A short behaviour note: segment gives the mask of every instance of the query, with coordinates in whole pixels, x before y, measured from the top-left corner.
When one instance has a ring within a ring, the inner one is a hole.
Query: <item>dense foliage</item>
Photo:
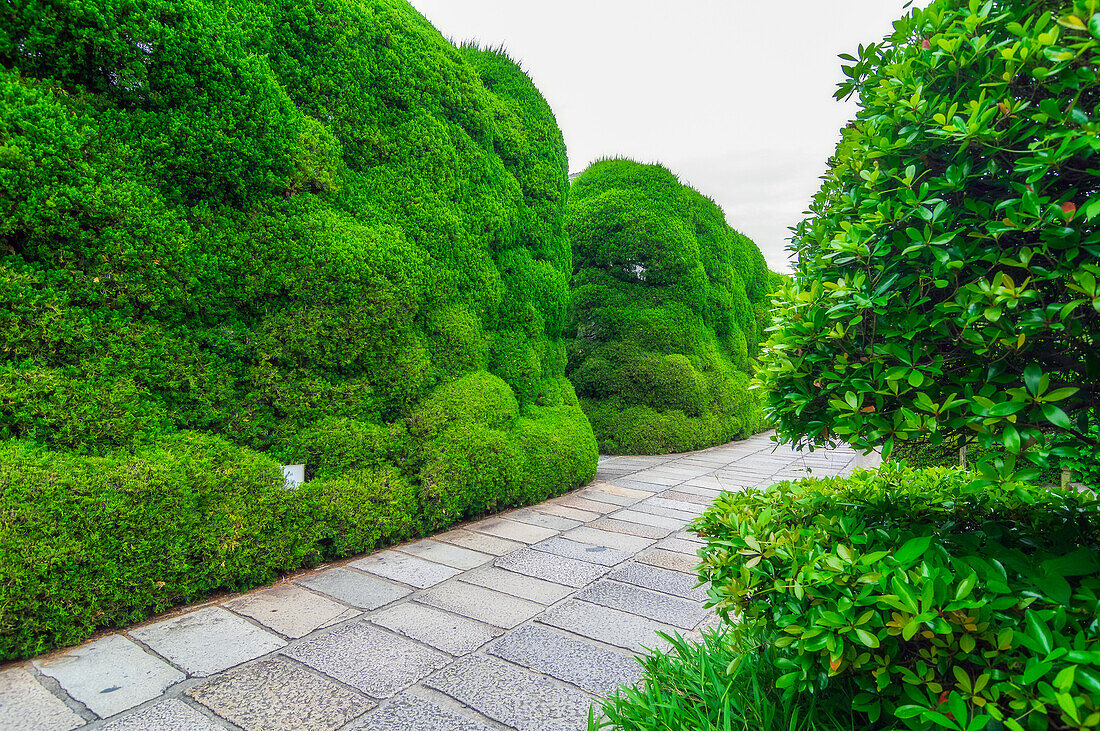
[[[1015,456],[1025,453],[1043,463],[1051,433],[1070,437],[1054,454],[1069,457],[1097,443],[1094,428],[1100,396],[1100,192],[1096,168],[1098,104],[1100,100],[1100,2],[937,0],[897,22],[892,36],[851,56],[840,94],[859,93],[860,111],[845,131],[822,187],[794,238],[799,260],[795,282],[778,301],[784,325],[762,355],[762,378],[769,388],[766,407],[787,440],[818,445],[841,439],[863,447],[921,436],[958,445],[970,439],[1009,458],[985,465],[988,478],[1011,475]]]
[[[1100,505],[1094,497],[1012,482],[994,487],[977,483],[965,472],[940,468],[915,471],[890,462],[877,473],[859,472],[848,478],[812,479],[722,496],[696,524],[709,541],[702,553],[701,577],[712,582],[710,602],[723,617],[738,616],[734,629],[744,640],[761,642],[780,649],[778,686],[795,693],[825,694],[834,688],[874,722],[917,728],[982,729],[994,721],[1008,729],[1093,728],[1100,724],[1100,640],[1095,632],[1100,614]]]
[[[565,372],[564,334],[571,252],[562,227],[568,178],[564,143],[550,109],[525,74],[500,52],[450,46],[405,0],[339,0],[323,3],[239,0],[29,1],[7,7],[0,25],[0,405],[2,538],[8,547],[22,535],[8,516],[33,511],[38,490],[80,489],[80,479],[154,448],[170,463],[176,445],[218,434],[238,446],[219,470],[257,463],[263,453],[281,463],[306,462],[326,495],[334,522],[359,493],[410,485],[390,518],[419,531],[446,525],[464,516],[555,495],[592,477],[597,446]],[[359,552],[399,533],[364,524],[332,540],[335,553]],[[53,451],[24,479],[7,463],[42,448]],[[0,588],[22,591],[9,563],[2,562]],[[153,481],[171,494],[179,472]],[[4,603],[0,625],[10,631],[13,605]],[[228,586],[253,575],[239,561],[240,577],[222,576]],[[204,558],[198,551],[183,557],[198,572]],[[103,610],[102,624],[134,617]],[[116,522],[100,512],[103,541]],[[189,597],[191,590],[168,586],[163,595]],[[104,477],[103,490],[123,489]]]
[[[566,223],[573,250],[573,275],[569,315],[569,352],[568,373],[599,440],[601,453],[662,453],[698,449],[759,431],[761,418],[756,396],[747,393],[751,365],[764,329],[763,302],[773,279],[759,250],[750,240],[729,227],[720,208],[662,167],[618,159],[594,163],[572,183]]]

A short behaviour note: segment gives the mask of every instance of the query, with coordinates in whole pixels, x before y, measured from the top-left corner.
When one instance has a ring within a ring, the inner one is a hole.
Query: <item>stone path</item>
[[[321,729],[431,731],[564,731],[585,728],[593,700],[640,676],[633,653],[662,644],[655,631],[696,635],[714,617],[701,607],[706,591],[694,585],[699,539],[682,529],[724,489],[770,484],[776,480],[849,472],[857,460],[852,450],[800,453],[774,446],[764,435],[695,453],[654,457],[601,457],[596,480],[587,487],[548,502],[476,522],[436,536],[301,574],[280,584],[186,610],[68,650],[0,669],[0,729],[91,729],[167,731]]]

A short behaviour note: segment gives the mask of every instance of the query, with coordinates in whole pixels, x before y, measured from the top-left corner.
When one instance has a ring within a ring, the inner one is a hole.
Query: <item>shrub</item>
[[[756,396],[745,394],[746,376],[762,335],[759,318],[770,275],[756,245],[729,227],[719,206],[679,181],[665,168],[622,160],[608,160],[592,165],[573,182],[566,222],[573,248],[574,274],[569,313],[568,373],[593,424],[602,451],[612,453],[655,453],[701,448],[753,433],[761,422]]]
[[[1100,19],[1097,2],[937,0],[897,21],[893,35],[850,56],[840,96],[858,92],[860,111],[843,134],[809,218],[799,225],[794,239],[799,261],[795,282],[777,300],[783,326],[764,349],[761,378],[768,388],[766,408],[784,439],[816,445],[841,439],[861,447],[923,436],[935,442],[976,440],[987,450],[1032,456],[1043,464],[1050,434],[1063,433],[1077,441],[1053,453],[1062,457],[1097,441],[1088,431],[1096,421],[1100,372],[1100,235],[1095,224],[1100,211],[1096,170],[1096,97],[1100,87]],[[990,479],[1005,479],[1014,471],[1012,458],[985,470]]]
[[[908,728],[1087,728],[1100,724],[1100,646],[1095,631],[1100,608],[1100,506],[1092,496],[1010,482],[994,487],[978,484],[969,473],[940,468],[915,471],[889,462],[878,473],[860,472],[849,478],[812,479],[722,496],[696,524],[707,539],[700,576],[712,582],[709,601],[723,617],[739,616],[733,631],[746,640],[766,643],[780,649],[778,686],[793,694],[815,694],[836,686],[854,695],[853,707],[867,714],[871,723],[890,724],[892,718]]]

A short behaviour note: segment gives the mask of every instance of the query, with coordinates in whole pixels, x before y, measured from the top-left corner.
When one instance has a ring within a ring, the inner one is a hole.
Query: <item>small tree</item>
[[[1100,90],[1100,1],[1036,2],[937,0],[897,21],[893,35],[850,56],[838,97],[859,93],[860,111],[845,131],[807,219],[794,230],[799,273],[775,300],[783,324],[766,346],[759,378],[769,390],[766,406],[785,439],[812,446],[843,440],[861,448],[914,438],[973,440],[1010,456],[983,466],[992,478],[1013,472],[1016,455],[1026,454],[1042,464],[1050,453],[1053,434],[1096,445],[1088,420],[1100,401],[1100,244],[1097,163]]]

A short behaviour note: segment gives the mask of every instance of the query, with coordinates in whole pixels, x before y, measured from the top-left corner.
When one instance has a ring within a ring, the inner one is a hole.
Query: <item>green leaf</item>
[[[1034,395],[1038,395],[1038,390],[1040,381],[1042,374],[1042,370],[1039,365],[1033,363],[1026,367],[1023,374],[1025,384],[1029,392]]]
[[[1044,654],[1049,654],[1053,648],[1053,636],[1046,624],[1033,609],[1028,609],[1025,613],[1025,623],[1028,630],[1027,635],[1037,641],[1039,647]]]
[[[1069,397],[1077,393],[1080,389],[1072,387],[1063,387],[1050,392],[1043,396],[1043,400],[1048,401],[1059,401]]]
[[[1068,15],[1059,18],[1057,22],[1064,27],[1076,30],[1087,30],[1086,24],[1078,17],[1074,15]]]
[[[1094,13],[1089,21],[1088,26],[1089,31],[1094,38],[1100,39],[1100,13]]]
[[[894,553],[894,557],[902,567],[906,567],[910,565],[924,554],[928,549],[932,539],[931,535],[911,538]]]
[[[1041,410],[1044,417],[1052,424],[1060,428],[1067,429],[1074,428],[1071,420],[1064,410],[1053,404],[1043,404]]]
[[[876,635],[862,628],[856,628],[855,633],[859,641],[866,646],[870,648],[878,648],[880,645],[880,641]]]
[[[904,719],[914,718],[920,715],[928,709],[924,707],[910,704],[901,706],[894,710],[894,715],[899,718]]]

